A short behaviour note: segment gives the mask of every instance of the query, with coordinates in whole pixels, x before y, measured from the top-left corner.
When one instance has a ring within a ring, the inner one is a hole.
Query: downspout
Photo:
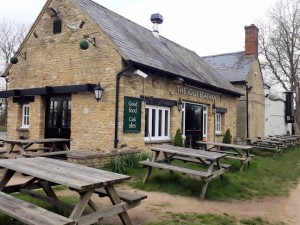
[[[116,95],[115,112],[115,131],[114,144],[114,148],[117,148],[118,144],[118,120],[119,106],[120,82],[121,75],[131,67],[132,63],[129,61],[125,61],[128,63],[126,68],[122,70],[118,73],[117,72],[116,79]]]
[[[248,96],[249,92],[249,88],[247,84],[247,83],[245,84],[246,90],[246,138],[249,138],[249,120],[248,116],[249,118],[248,112],[249,114],[249,110],[248,101],[249,101]]]

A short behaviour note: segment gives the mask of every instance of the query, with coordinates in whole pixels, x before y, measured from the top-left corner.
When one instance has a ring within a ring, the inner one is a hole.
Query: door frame
[[[51,137],[53,136],[48,134],[50,134],[50,132],[45,130],[49,127],[48,126],[49,114],[51,98],[56,98],[60,100],[58,101],[64,100],[68,98],[70,99],[68,100],[72,102],[72,95],[70,94],[59,94],[55,95],[55,94],[53,95],[49,95],[45,97],[45,120],[44,133],[44,137],[46,138],[51,136]],[[62,129],[66,130],[67,137],[66,135],[65,135],[60,138],[70,138],[71,133],[71,125],[70,126],[70,127],[67,128],[59,127],[56,129]],[[72,118],[70,114],[70,119]],[[60,106],[60,110],[61,112],[61,108]],[[60,136],[56,137],[59,138],[59,137]],[[70,124],[71,124],[71,121],[70,122]],[[51,128],[54,129],[56,128]],[[61,123],[61,121],[59,122]],[[61,124],[59,125],[61,126]],[[57,136],[56,134],[55,136]]]
[[[202,112],[203,112],[202,130],[202,137],[207,139],[207,135],[208,117],[208,105],[197,103],[185,101],[183,101],[182,116],[182,136],[184,140],[186,140],[185,129],[186,131],[185,122],[186,113],[185,112],[186,104],[190,104],[198,106],[202,106],[203,108]]]

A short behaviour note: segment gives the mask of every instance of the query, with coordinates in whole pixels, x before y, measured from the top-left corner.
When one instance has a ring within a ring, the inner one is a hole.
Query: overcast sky
[[[94,0],[94,1],[115,12],[151,30],[152,26],[150,19],[151,13],[159,13],[163,15],[164,21],[161,27],[161,34],[171,40],[179,44],[196,52],[201,56],[219,54],[240,51],[244,50],[244,25],[255,24],[256,20],[263,17],[270,6],[276,2],[276,0],[183,0]],[[27,23],[32,24],[41,10],[47,0],[2,0],[0,10],[0,22],[4,19],[21,23]]]

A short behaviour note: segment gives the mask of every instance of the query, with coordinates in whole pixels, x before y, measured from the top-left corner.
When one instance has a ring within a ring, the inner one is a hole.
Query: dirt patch
[[[300,225],[300,214],[299,216],[300,208],[300,184],[298,187],[292,191],[289,197],[278,197],[266,198],[262,200],[255,200],[243,202],[239,201],[223,202],[218,202],[206,200],[202,201],[193,197],[186,197],[176,196],[158,192],[146,192],[138,191],[148,195],[148,198],[142,202],[140,206],[129,211],[130,216],[133,222],[133,224],[138,225],[146,224],[148,222],[159,220],[167,216],[169,212],[178,213],[200,213],[198,214],[207,213],[228,214],[237,218],[261,217],[271,222],[284,222],[289,225]],[[116,224],[121,224],[118,218],[112,218],[104,222],[112,222]]]
[[[284,222],[288,225],[300,225],[300,183],[296,188],[291,191],[289,197],[279,197],[265,198],[261,200],[244,201],[218,202],[206,200],[202,201],[194,197],[184,197],[171,195],[159,192],[146,192],[138,190],[138,192],[146,194],[149,197],[141,203],[141,205],[129,211],[130,218],[131,218],[134,225],[143,225],[149,222],[160,220],[166,217],[170,212],[177,213],[216,213],[221,214],[226,213],[237,218],[261,217],[271,222]],[[111,223],[114,224],[122,224],[117,216],[104,220],[103,224]],[[95,195],[92,199],[102,205],[110,204],[108,198],[100,199]],[[10,184],[23,182],[29,178],[19,175],[12,180]],[[59,195],[73,195],[71,191],[65,190],[59,192]]]

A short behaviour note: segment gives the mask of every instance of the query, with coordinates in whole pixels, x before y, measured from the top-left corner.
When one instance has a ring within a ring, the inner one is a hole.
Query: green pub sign
[[[129,97],[124,96],[124,113],[123,132],[126,133],[137,133],[141,131],[141,99],[137,98]]]

